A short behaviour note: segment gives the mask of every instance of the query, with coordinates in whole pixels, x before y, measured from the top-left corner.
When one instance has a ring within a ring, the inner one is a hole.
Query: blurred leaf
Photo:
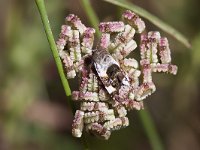
[[[91,5],[90,1],[88,0],[81,0],[82,5],[84,9],[85,10],[87,10],[85,12],[87,15],[91,24],[93,25],[96,31],[98,37],[100,37],[100,33],[98,28],[99,20],[94,10]]]
[[[104,1],[118,6],[121,7],[132,10],[133,11],[142,17],[146,18],[148,20],[155,25],[164,31],[172,36],[187,47],[188,48],[192,47],[191,46],[186,37],[179,32],[175,29],[158,18],[142,8],[132,3],[125,1],[109,0],[104,0]]]
[[[197,72],[198,69],[196,68],[199,68],[200,64],[200,58],[199,60],[200,56],[200,41],[199,43],[200,39],[200,33],[198,33],[196,37],[193,41],[192,46],[193,44],[192,58],[192,65],[195,71],[196,70]]]
[[[154,123],[153,118],[152,120],[151,116],[148,111],[146,107],[145,110],[140,110],[138,113],[140,117],[142,124],[145,130],[153,150],[164,150],[164,146],[163,146],[160,138],[158,134],[155,126]]]

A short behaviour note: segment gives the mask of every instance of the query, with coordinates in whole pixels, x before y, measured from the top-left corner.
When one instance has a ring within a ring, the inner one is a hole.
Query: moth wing
[[[109,77],[108,76],[106,72],[107,72],[107,68],[109,67],[107,67],[102,64],[101,64],[94,62],[94,66],[97,73],[100,79],[108,93],[111,94],[115,91],[116,91],[116,87],[115,89],[110,83]]]

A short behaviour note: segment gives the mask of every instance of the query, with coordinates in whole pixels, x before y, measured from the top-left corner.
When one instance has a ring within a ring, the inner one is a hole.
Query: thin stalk
[[[58,71],[59,74],[65,91],[66,95],[69,96],[71,95],[71,90],[65,75],[63,68],[62,63],[59,56],[57,49],[57,48],[52,32],[48,18],[44,2],[44,0],[35,0],[37,7],[39,11],[44,28],[49,44],[55,61]]]
[[[49,44],[55,61],[57,69],[58,69],[59,77],[60,75],[61,80],[65,93],[68,98],[67,98],[69,106],[73,113],[75,113],[75,110],[71,102],[71,97],[70,99],[71,94],[71,90],[65,75],[62,63],[58,53],[57,47],[54,39],[53,35],[48,18],[48,17],[45,6],[44,0],[35,0],[37,7],[39,11],[44,28]]]
[[[44,0],[35,0],[36,4],[40,14],[43,24],[46,35],[52,52],[53,54],[54,60],[55,60],[59,75],[60,75],[61,81],[63,85],[65,92],[67,96],[71,96],[71,90],[65,75],[63,68],[62,63],[59,56],[53,35],[48,18],[45,6]],[[85,138],[82,138],[81,141],[83,145],[85,150],[89,150],[87,142]],[[68,102],[70,107],[71,108],[73,113],[75,113],[75,110],[71,102],[71,98],[68,98]]]
[[[138,113],[143,126],[145,130],[145,134],[146,133],[149,140],[151,146],[153,150],[164,150],[164,147],[162,143],[156,130],[156,128],[154,124],[153,120],[148,110],[147,109],[146,107],[145,110],[138,111],[140,112]]]
[[[92,7],[91,2],[90,4],[90,0],[80,0],[83,8],[84,9],[87,16],[91,24],[95,29],[98,37],[100,37],[100,33],[98,28],[99,22],[99,20],[93,8]]]

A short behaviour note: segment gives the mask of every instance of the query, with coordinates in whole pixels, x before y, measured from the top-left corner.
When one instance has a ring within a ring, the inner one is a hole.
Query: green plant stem
[[[71,90],[65,75],[62,63],[58,53],[57,47],[54,39],[53,35],[48,18],[48,17],[45,6],[44,0],[35,0],[37,7],[39,11],[44,28],[49,44],[54,58],[59,75],[61,79],[62,84],[64,88],[65,93],[67,97],[67,101],[69,105],[70,109],[71,109],[73,114],[75,113],[75,109],[71,101]]]
[[[54,60],[55,60],[58,71],[59,74],[64,88],[65,92],[67,96],[71,96],[71,90],[65,75],[63,68],[62,63],[59,56],[55,42],[50,25],[47,14],[44,2],[44,0],[35,0],[37,6],[42,20],[45,32],[50,46],[51,50],[53,54]],[[89,150],[87,142],[85,138],[81,138],[83,139],[81,141],[83,145],[85,150]],[[71,98],[68,98],[68,102],[70,107],[71,108],[73,113],[75,113],[75,110],[71,102]]]
[[[142,110],[138,112],[140,119],[145,130],[145,134],[146,133],[151,145],[152,149],[155,150],[164,150],[163,144],[162,143],[156,130],[156,128],[154,124],[153,120],[150,115],[149,111],[148,111],[146,107],[145,110]]]
[[[191,46],[187,39],[187,38],[175,29],[161,20],[144,9],[134,4],[127,1],[128,0],[121,1],[123,0],[118,1],[120,0],[104,0],[104,1],[115,5],[120,7],[128,9],[133,11],[142,17],[146,18],[148,20],[155,25],[164,31],[169,34],[183,44],[188,48],[191,48]]]
[[[100,37],[100,33],[98,28],[99,22],[99,20],[96,14],[91,5],[90,0],[81,0],[81,5],[82,3],[83,9],[84,9],[87,16],[91,24],[95,29],[98,37]]]
[[[63,68],[62,63],[59,56],[55,42],[50,25],[47,14],[44,2],[44,0],[35,0],[36,4],[40,14],[44,28],[49,44],[53,55],[54,59],[55,60],[58,71],[59,74],[65,91],[66,95],[69,96],[71,95],[71,90],[67,80],[65,76],[65,74]]]

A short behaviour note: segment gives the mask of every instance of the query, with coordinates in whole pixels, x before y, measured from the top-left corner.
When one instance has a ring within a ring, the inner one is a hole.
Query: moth
[[[105,22],[100,23],[99,29],[102,34],[99,42],[96,47],[93,46],[95,30],[89,27],[86,27],[76,15],[71,14],[66,17],[66,24],[61,26],[61,32],[57,43],[57,47],[65,69],[67,78],[74,78],[78,74],[79,86],[79,91],[72,91],[72,99],[80,103],[80,109],[76,111],[72,125],[72,135],[76,137],[81,137],[83,130],[102,139],[109,139],[111,132],[129,126],[129,120],[127,117],[127,111],[134,109],[138,110],[143,109],[143,100],[148,96],[155,92],[156,88],[152,80],[152,72],[166,72],[176,75],[178,66],[171,64],[171,54],[167,38],[162,38],[159,32],[155,31],[151,31],[146,34],[142,32],[145,30],[145,23],[140,17],[130,10],[126,10],[122,15],[123,21]],[[129,57],[134,55],[134,52],[138,44],[134,39],[135,34],[140,34],[141,40],[139,44],[140,55],[140,59],[138,62],[136,59]],[[75,84],[78,83],[76,79]]]
[[[119,91],[123,89],[127,89],[127,92],[131,90],[130,89],[131,87],[129,78],[126,72],[120,68],[120,66],[118,62],[109,54],[107,50],[103,49],[99,49],[94,51],[92,56],[94,64],[94,67],[97,73],[97,75],[103,84],[103,85],[108,93],[109,93],[114,100],[120,101],[124,101],[127,99],[123,99],[125,98],[119,96]]]

